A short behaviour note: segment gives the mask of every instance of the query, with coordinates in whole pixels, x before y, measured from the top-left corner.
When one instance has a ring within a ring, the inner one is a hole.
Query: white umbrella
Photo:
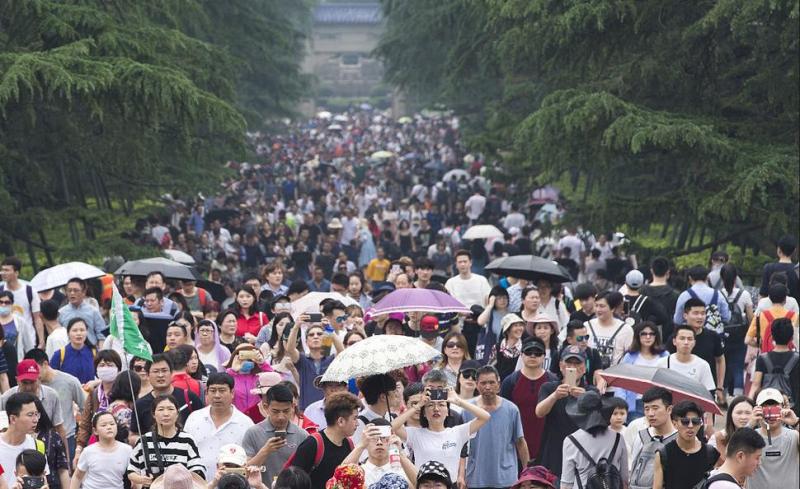
[[[196,263],[194,258],[190,255],[180,250],[171,249],[167,249],[163,251],[166,256],[170,259],[179,263],[188,265],[192,265]]]
[[[349,120],[347,116],[340,114],[333,116],[333,120],[339,122],[348,122],[348,120]]]
[[[463,176],[463,177],[468,179],[470,175],[468,172],[462,169],[456,169],[448,171],[443,177],[442,180],[446,182],[453,179],[458,180]]]
[[[72,278],[78,278],[85,280],[101,277],[107,273],[99,268],[83,262],[69,262],[51,267],[41,271],[31,280],[31,286],[35,291],[39,292],[48,290],[63,286]]]
[[[469,228],[461,238],[468,240],[479,239],[502,238],[504,235],[498,228],[492,225],[476,225]]]
[[[326,111],[321,111],[317,113],[316,116],[321,119],[329,119],[333,116],[332,115],[330,112]]]
[[[328,131],[329,130],[339,131],[343,129],[341,125],[339,124],[332,124],[327,127]]]
[[[322,382],[345,382],[350,379],[385,373],[402,368],[427,362],[441,355],[439,351],[429,346],[419,339],[405,336],[393,335],[376,335],[361,341],[339,353],[329,366],[322,378]]]
[[[292,315],[296,318],[300,315],[305,313],[312,312],[316,313],[320,311],[319,304],[323,300],[328,298],[337,300],[341,302],[346,306],[354,305],[358,305],[358,302],[341,294],[334,292],[310,292],[296,301],[292,302]]]

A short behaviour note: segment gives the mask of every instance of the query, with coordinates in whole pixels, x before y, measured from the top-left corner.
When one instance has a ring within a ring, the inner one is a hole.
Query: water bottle
[[[392,469],[401,469],[400,454],[399,449],[396,444],[391,444],[388,449],[390,465]]]
[[[322,343],[323,347],[328,348],[332,347],[333,341],[332,334],[336,334],[334,328],[330,324],[326,324],[324,329],[325,333],[325,336],[323,336]]]

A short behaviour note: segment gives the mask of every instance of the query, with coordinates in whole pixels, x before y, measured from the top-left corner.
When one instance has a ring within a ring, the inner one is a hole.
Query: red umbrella
[[[600,375],[605,379],[609,386],[623,389],[642,394],[652,387],[661,387],[672,392],[674,403],[684,400],[695,401],[704,411],[716,414],[723,414],[716,404],[708,389],[697,381],[674,370],[666,368],[641,366],[629,364],[619,364],[601,372]]]

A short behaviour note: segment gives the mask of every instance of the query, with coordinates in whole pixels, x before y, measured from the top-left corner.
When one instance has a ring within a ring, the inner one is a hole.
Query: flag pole
[[[137,405],[138,393],[135,393],[133,389],[130,364],[128,359],[129,355],[123,348],[123,354],[128,368],[126,369],[129,382],[129,387],[131,391],[133,408],[135,418],[138,431],[139,431],[139,440],[142,446],[143,455],[145,468],[145,472],[152,476],[149,465],[149,460],[148,451],[146,445],[146,441],[144,438],[144,433],[141,433],[142,429],[138,412]]]

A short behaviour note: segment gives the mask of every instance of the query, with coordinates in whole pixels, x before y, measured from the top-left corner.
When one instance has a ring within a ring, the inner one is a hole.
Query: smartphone
[[[22,489],[39,489],[45,486],[45,478],[42,476],[22,476],[21,481],[22,479]]]
[[[257,358],[258,352],[259,351],[255,350],[245,349],[247,350],[243,350],[239,351],[238,355],[240,360],[254,360]]]
[[[763,415],[765,419],[770,420],[780,419],[781,415],[781,407],[777,405],[773,406],[767,406],[763,407]]]
[[[320,323],[322,320],[323,315],[320,313],[308,313],[308,321],[311,323]]]
[[[447,400],[447,390],[445,389],[431,389],[429,390],[430,400],[435,401]]]
[[[379,433],[379,437],[386,438],[390,437],[392,435],[391,426],[382,425],[380,426],[376,426],[376,429],[377,427]]]
[[[283,339],[288,339],[291,333],[292,328],[294,327],[294,323],[287,323],[284,328],[283,333],[282,332]]]
[[[286,440],[287,436],[287,432],[285,431],[275,431],[275,437],[282,438],[280,439]]]
[[[569,385],[572,387],[577,387],[578,378],[577,369],[573,367],[567,367],[565,370],[564,383]]]
[[[399,274],[402,270],[400,265],[398,264],[394,264],[396,265],[392,265],[391,270],[390,272],[393,274]]]

